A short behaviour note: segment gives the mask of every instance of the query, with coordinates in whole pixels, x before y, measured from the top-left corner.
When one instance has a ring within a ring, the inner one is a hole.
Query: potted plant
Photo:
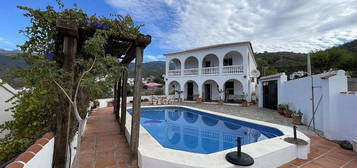
[[[196,103],[202,103],[203,101],[202,97],[199,96],[199,95],[197,95],[193,97],[198,97],[196,99]]]
[[[248,107],[249,106],[249,102],[245,99],[249,96],[244,92],[239,96],[241,98],[242,102],[242,107]]]
[[[283,104],[279,104],[277,108],[278,113],[281,115],[285,114],[284,113],[285,105]]]
[[[293,114],[293,124],[300,125],[303,123],[301,122],[303,114],[299,109],[297,113],[296,110]]]
[[[175,92],[179,95],[178,102],[182,102],[181,95],[184,91],[179,90],[175,90]]]
[[[284,112],[285,116],[289,118],[293,117],[292,116],[292,112],[293,114],[292,110],[289,109],[289,105],[286,105]]]
[[[219,97],[218,104],[222,105],[224,102],[222,99],[222,93],[225,91],[223,89],[219,89],[218,91],[219,93]]]

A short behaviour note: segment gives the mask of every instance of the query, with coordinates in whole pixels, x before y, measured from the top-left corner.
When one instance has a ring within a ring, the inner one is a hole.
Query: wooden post
[[[123,71],[122,82],[122,92],[121,109],[121,134],[125,134],[125,127],[126,119],[127,103],[127,86],[128,74],[127,70],[125,70]]]
[[[131,155],[132,153],[131,161],[131,165],[136,166],[137,166],[138,158],[138,152],[139,138],[140,118],[140,112],[141,98],[142,78],[142,73],[143,53],[143,48],[138,46],[136,46],[135,51],[135,56],[136,54],[135,61],[135,79],[134,83],[133,102],[133,108],[132,117],[131,132],[130,145]]]
[[[57,111],[56,118],[56,129],[55,144],[53,160],[53,167],[58,168],[66,168],[70,161],[68,156],[69,142],[70,129],[71,117],[71,112],[73,108],[68,99],[63,96],[63,106],[67,110],[61,111]],[[62,20],[57,20],[56,25],[58,29],[60,38],[63,37],[63,57],[64,55],[63,69],[68,72],[74,72],[74,63],[75,57],[77,50],[77,26],[73,23]],[[73,76],[67,80],[71,87],[73,84]],[[72,90],[68,93],[71,95]]]
[[[118,80],[117,90],[116,99],[117,101],[115,106],[116,106],[115,116],[118,122],[120,121],[119,115],[120,109],[120,102],[122,85],[121,82],[122,84],[121,76]]]
[[[116,79],[114,86],[114,102],[113,106],[114,110],[113,108],[113,114],[115,114],[116,110],[117,105],[116,107],[117,101],[117,92],[118,82]]]

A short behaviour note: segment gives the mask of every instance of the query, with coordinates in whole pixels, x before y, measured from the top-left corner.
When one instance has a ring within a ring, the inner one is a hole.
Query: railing
[[[244,73],[243,69],[243,65],[234,65],[230,66],[224,66],[223,69],[223,74],[239,74]]]
[[[184,69],[184,75],[198,75],[198,68],[192,68],[190,69]]]
[[[216,67],[202,67],[202,71],[201,71],[203,75],[220,74],[219,73],[219,67],[218,66]]]
[[[169,70],[168,72],[168,76],[181,76],[181,69],[178,69],[174,70]]]

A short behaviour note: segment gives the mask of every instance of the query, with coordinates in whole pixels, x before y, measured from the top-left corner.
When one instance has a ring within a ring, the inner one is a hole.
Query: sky
[[[89,14],[95,14],[108,17],[112,14],[130,15],[137,24],[144,24],[140,31],[144,34],[150,34],[153,42],[145,49],[144,62],[165,60],[163,54],[165,53],[216,44],[243,41],[251,41],[255,52],[291,51],[304,53],[339,45],[357,38],[357,0],[240,0],[62,0],[66,7],[71,7],[75,3]],[[9,50],[16,49],[16,45],[21,44],[27,39],[18,31],[29,25],[29,19],[22,16],[23,12],[15,7],[21,5],[43,9],[48,5],[56,6],[55,0],[0,0],[0,19],[1,23],[0,32],[0,48]]]

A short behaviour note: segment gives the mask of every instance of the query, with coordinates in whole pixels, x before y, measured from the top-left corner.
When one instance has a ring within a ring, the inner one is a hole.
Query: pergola
[[[145,48],[151,43],[151,36],[140,34],[131,36],[122,34],[116,34],[118,35],[108,37],[107,43],[109,47],[105,47],[105,53],[118,58],[124,66],[129,67],[128,66],[135,58],[135,77],[133,97],[133,107],[131,131],[130,144],[130,148],[132,155],[132,163],[137,165],[137,154],[139,139],[141,94],[143,53]],[[69,72],[74,72],[75,67],[74,62],[76,58],[78,47],[82,45],[81,38],[95,32],[88,32],[88,30],[83,30],[77,27],[74,23],[64,20],[57,19],[56,24],[58,35],[58,40],[56,46],[63,46],[60,53],[63,57],[63,63],[62,65],[63,69]],[[54,157],[54,164],[56,168],[59,167],[64,168],[68,159],[67,152],[63,152],[63,149],[68,149],[69,139],[69,134],[71,119],[71,107],[69,103],[65,103],[65,106],[68,106],[68,110],[57,114],[56,135]],[[126,116],[127,87],[128,73],[128,68],[123,69],[121,78],[117,79],[114,85],[114,108],[113,112],[122,129],[121,133],[124,133]]]

